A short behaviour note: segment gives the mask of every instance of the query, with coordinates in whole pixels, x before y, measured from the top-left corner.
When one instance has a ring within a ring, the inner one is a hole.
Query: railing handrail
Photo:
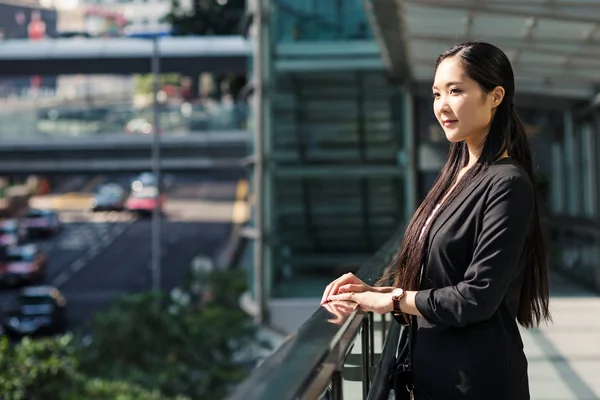
[[[233,400],[294,399],[310,390],[311,394],[325,389],[334,371],[343,361],[367,314],[356,309],[339,325],[329,322],[331,316],[324,307],[319,307],[307,321],[278,348],[275,352],[253,371],[249,378],[240,384],[229,399]],[[401,239],[404,229],[399,229],[370,259],[365,262],[356,275],[368,284],[372,285],[379,279],[390,260]]]

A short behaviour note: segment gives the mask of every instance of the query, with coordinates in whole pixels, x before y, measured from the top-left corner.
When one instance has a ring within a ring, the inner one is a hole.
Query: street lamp
[[[159,126],[160,121],[159,114],[159,101],[158,97],[160,86],[160,66],[159,35],[152,35],[153,45],[151,68],[153,79],[153,130],[152,153],[151,163],[156,182],[155,202],[152,217],[151,244],[152,291],[161,291],[161,232],[161,217],[160,198],[162,189],[161,184],[161,168]]]

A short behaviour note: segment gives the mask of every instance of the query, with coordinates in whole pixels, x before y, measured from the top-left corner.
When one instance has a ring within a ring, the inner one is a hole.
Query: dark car
[[[17,245],[21,243],[25,240],[27,232],[25,228],[20,224],[18,220],[14,219],[8,219],[4,220],[0,220],[0,246],[10,246]]]
[[[62,225],[58,214],[52,210],[30,209],[27,213],[21,220],[21,224],[26,231],[28,237],[47,236],[57,234],[61,229]]]
[[[100,187],[92,200],[92,211],[123,211],[128,194],[126,190],[117,184],[107,184]]]
[[[45,253],[38,249],[37,245],[29,244],[30,245],[5,247],[0,250],[0,282],[13,286],[25,283],[34,283],[39,284],[44,280],[48,259]]]
[[[65,332],[67,328],[66,307],[66,300],[59,290],[51,286],[33,286],[22,289],[17,298],[7,311],[2,324],[6,335],[10,337],[34,336],[58,334]]]

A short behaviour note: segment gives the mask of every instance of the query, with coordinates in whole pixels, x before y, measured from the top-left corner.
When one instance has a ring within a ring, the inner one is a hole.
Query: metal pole
[[[263,60],[266,50],[264,41],[263,0],[254,0],[254,5],[253,70],[254,92],[252,100],[254,104],[254,172],[253,176],[254,184],[254,223],[257,235],[255,240],[254,255],[254,297],[257,308],[257,314],[254,321],[258,324],[262,324],[266,322],[264,283],[264,227],[263,220],[264,216],[263,209],[264,205],[263,192],[263,150],[264,122],[263,86],[264,82]]]
[[[371,375],[370,366],[370,357],[369,353],[370,349],[369,335],[370,331],[370,321],[368,316],[364,316],[362,323],[361,337],[362,365],[363,372],[362,379],[363,399],[367,399],[370,388],[370,379]]]
[[[152,63],[151,67],[153,76],[153,123],[152,162],[152,169],[156,179],[157,185],[154,210],[152,216],[151,242],[152,260],[152,287],[153,291],[161,291],[161,209],[159,205],[162,189],[160,171],[160,148],[159,125],[160,121],[159,116],[159,108],[158,95],[159,89],[160,67],[159,40],[158,36],[153,36],[153,43]]]

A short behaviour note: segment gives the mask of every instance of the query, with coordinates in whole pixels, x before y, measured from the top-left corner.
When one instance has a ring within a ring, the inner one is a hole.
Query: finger
[[[329,295],[330,291],[330,289],[333,283],[330,283],[330,284],[326,286],[325,290],[324,290],[321,302],[321,305],[323,305],[327,299]]]
[[[355,292],[355,293],[359,292],[363,292],[369,289],[365,285],[355,284],[346,284],[339,287],[338,292],[337,294],[351,292]]]
[[[338,278],[330,283],[325,289],[322,297],[321,304],[324,304],[329,296],[329,295],[333,293],[333,289],[335,284],[345,276],[343,275],[342,277]]]
[[[344,285],[348,284],[352,284],[355,280],[356,279],[352,273],[349,273],[345,274],[333,283],[331,290],[329,294],[330,296],[339,294],[339,288]]]
[[[357,303],[359,302],[359,294],[358,294],[351,292],[349,293],[343,293],[329,296],[329,301],[336,301],[340,300],[351,301]]]
[[[337,294],[337,291],[340,285],[344,284],[347,280],[348,278],[348,274],[344,274],[339,278],[335,280],[327,286],[323,295],[321,302],[321,304],[325,303],[328,299],[331,294]]]

